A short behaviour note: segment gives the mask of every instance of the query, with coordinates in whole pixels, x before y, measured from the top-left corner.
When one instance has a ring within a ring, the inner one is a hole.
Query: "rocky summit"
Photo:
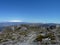
[[[2,26],[3,27],[0,32],[0,45],[60,45],[60,24],[47,24],[33,23],[29,23],[27,24],[22,24],[14,25]]]

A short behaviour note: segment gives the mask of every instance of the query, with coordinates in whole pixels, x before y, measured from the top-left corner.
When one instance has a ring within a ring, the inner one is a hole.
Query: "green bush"
[[[43,38],[45,38],[41,35],[39,35],[38,37],[37,35],[36,41],[42,41]]]

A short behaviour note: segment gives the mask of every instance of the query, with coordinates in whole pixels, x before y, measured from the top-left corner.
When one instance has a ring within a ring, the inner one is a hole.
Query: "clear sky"
[[[60,23],[60,0],[0,0],[0,22],[7,21],[11,21],[9,22],[15,21],[20,22],[18,21],[22,22],[20,21],[25,22],[39,22],[43,23],[41,22],[46,23]]]

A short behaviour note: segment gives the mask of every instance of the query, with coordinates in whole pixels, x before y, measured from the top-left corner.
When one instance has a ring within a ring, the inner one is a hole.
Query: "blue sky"
[[[35,22],[48,23],[60,23],[60,0],[0,0],[0,22],[9,21],[16,21],[29,22]]]

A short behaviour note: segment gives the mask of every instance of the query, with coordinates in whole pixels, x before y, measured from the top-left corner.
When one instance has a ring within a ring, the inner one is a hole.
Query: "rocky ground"
[[[22,25],[12,26],[8,26],[3,29],[4,30],[0,32],[0,45],[59,45],[60,43],[60,25],[54,25],[48,26],[34,25],[29,25],[25,24],[27,25]]]

